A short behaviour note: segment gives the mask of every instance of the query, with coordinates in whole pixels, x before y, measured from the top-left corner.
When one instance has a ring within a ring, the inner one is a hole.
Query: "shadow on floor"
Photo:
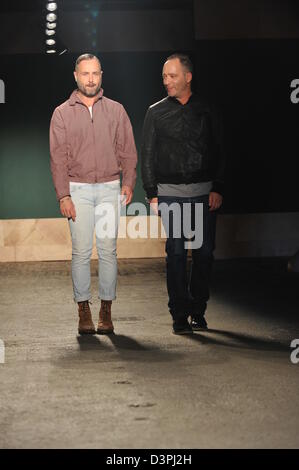
[[[298,285],[299,277],[287,271],[287,261],[283,258],[270,258],[268,259],[248,259],[226,260],[219,260],[215,262],[213,270],[212,283],[212,297],[217,300],[232,306],[247,315],[248,311],[253,314],[260,316],[266,319],[275,318],[283,321],[290,321],[299,327],[299,306]]]
[[[231,348],[256,350],[261,351],[283,352],[290,353],[290,345],[281,343],[281,342],[274,340],[236,333],[224,330],[210,329],[204,332],[197,332],[187,337],[194,341],[198,341],[202,344],[211,344],[220,345]]]
[[[112,334],[113,335],[108,335],[108,339],[109,338],[116,349],[120,349],[136,351],[154,351],[158,349],[156,347],[152,347],[146,346],[140,343],[134,339],[128,336]]]
[[[64,368],[64,362],[69,364],[72,361],[77,361],[114,362],[147,362],[151,363],[177,361],[184,357],[185,352],[171,351],[163,349],[156,345],[148,343],[144,345],[138,342],[129,336],[112,334],[113,335],[105,335],[105,339],[97,335],[91,335],[77,336],[77,340],[80,349],[64,350],[62,355],[62,350],[58,352],[59,358],[53,361]],[[107,344],[107,340],[112,342]]]
[[[153,351],[158,349],[151,346],[146,346],[140,343],[134,339],[128,336],[122,335],[117,335],[113,333],[108,335],[87,335],[77,336],[77,341],[82,351],[89,350],[94,350],[103,348],[107,350],[111,350],[111,347],[104,343],[101,339],[105,338],[109,339],[116,349],[122,349],[136,351]]]
[[[108,345],[103,342],[101,342],[99,336],[95,335],[78,335],[76,339],[80,347],[81,352],[82,351],[86,351],[103,350],[111,351],[111,349]]]

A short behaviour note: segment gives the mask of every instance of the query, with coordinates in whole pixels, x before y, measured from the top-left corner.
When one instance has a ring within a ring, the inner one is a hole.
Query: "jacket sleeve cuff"
[[[123,174],[122,182],[122,186],[128,186],[132,188],[132,190],[134,190],[136,182],[136,172],[134,169],[134,171],[129,173]]]
[[[212,186],[211,192],[215,192],[223,196],[224,190],[224,183],[219,181],[213,181]]]
[[[70,189],[65,189],[67,190],[59,190],[61,191],[57,190],[56,193],[58,203],[62,198],[63,198],[67,196],[70,196]]]
[[[59,201],[66,197],[71,197],[70,194],[66,194],[63,196],[59,197],[58,201],[61,202]]]
[[[157,186],[153,186],[155,187],[145,188],[146,195],[148,199],[150,199],[154,198],[158,196]]]

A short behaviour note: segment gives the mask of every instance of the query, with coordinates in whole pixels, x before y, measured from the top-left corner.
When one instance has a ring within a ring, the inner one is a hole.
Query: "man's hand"
[[[60,210],[62,215],[66,217],[70,218],[75,222],[76,217],[76,213],[75,206],[70,196],[67,196],[59,200],[60,204]]]
[[[156,197],[154,198],[153,198],[149,200],[150,206],[151,211],[156,215],[158,215],[158,198]]]
[[[210,192],[209,197],[209,210],[211,211],[219,209],[222,204],[223,198],[219,193],[214,192]]]
[[[133,195],[133,191],[131,187],[127,186],[122,186],[121,195],[122,196],[121,201],[122,205],[127,205],[131,202]]]

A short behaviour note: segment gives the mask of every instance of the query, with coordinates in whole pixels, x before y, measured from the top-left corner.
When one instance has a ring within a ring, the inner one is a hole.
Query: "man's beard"
[[[79,84],[78,83],[78,88],[81,93],[86,97],[91,98],[97,95],[101,88],[101,84],[98,85],[95,89],[90,87],[90,88],[86,86],[87,87],[84,87]]]

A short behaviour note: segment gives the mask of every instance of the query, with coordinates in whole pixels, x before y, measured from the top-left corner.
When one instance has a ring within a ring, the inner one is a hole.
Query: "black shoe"
[[[199,316],[201,317],[192,317],[191,324],[192,329],[195,331],[201,331],[208,330],[208,326],[204,316]]]
[[[187,319],[182,319],[178,320],[174,320],[173,323],[173,333],[179,335],[188,334],[192,334],[193,332],[192,328]]]

